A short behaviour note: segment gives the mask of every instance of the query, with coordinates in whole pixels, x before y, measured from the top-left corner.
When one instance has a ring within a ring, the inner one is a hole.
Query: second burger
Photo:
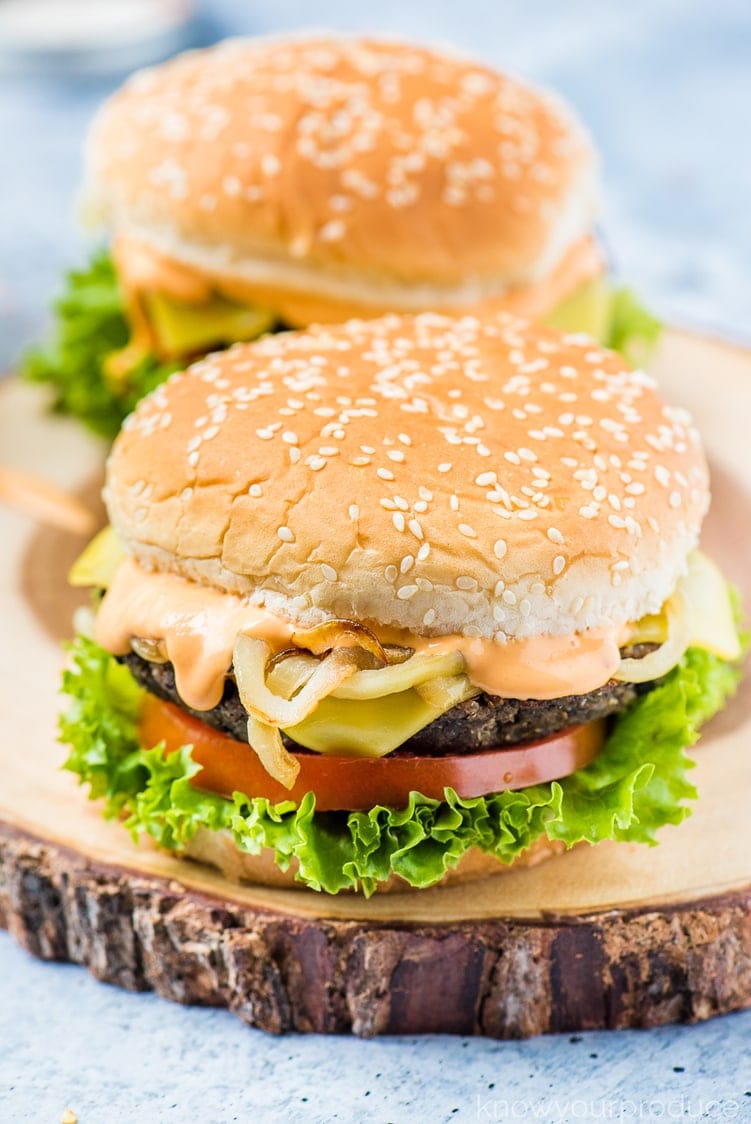
[[[597,160],[590,138],[573,112],[560,99],[466,57],[399,42],[316,34],[294,38],[233,40],[137,74],[102,107],[91,131],[86,151],[85,208],[110,233],[112,249],[72,276],[58,308],[57,339],[30,359],[29,374],[56,387],[58,406],[83,418],[96,430],[111,437],[140,397],[189,358],[281,328],[426,309],[454,313],[508,310],[627,347],[653,326],[625,297],[614,301],[603,253],[593,231],[599,196]]]

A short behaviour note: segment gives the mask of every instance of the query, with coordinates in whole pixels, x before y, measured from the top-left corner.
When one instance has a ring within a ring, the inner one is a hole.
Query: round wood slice
[[[136,847],[119,824],[106,822],[60,765],[65,753],[55,736],[62,639],[71,634],[71,614],[81,598],[66,587],[65,572],[83,544],[71,533],[32,526],[23,513],[0,507],[0,922],[34,955],[84,964],[96,977],[132,989],[152,989],[175,1001],[229,1007],[252,1025],[278,1032],[292,1029],[361,1034],[443,1032],[511,1037],[554,1031],[694,1021],[751,1004],[751,694],[747,686],[708,727],[696,751],[699,800],[693,816],[678,828],[665,828],[658,848],[619,844],[582,847],[533,868],[427,891],[363,898],[233,884],[205,865],[181,861],[146,844]],[[751,600],[751,355],[739,348],[671,331],[653,367],[669,398],[692,408],[704,433],[712,462],[714,497],[703,544]],[[0,462],[41,473],[96,505],[104,450],[75,424],[45,415],[41,395],[11,381],[0,387]]]

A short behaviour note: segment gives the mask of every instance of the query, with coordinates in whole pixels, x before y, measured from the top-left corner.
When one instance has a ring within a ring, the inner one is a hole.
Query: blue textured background
[[[417,1121],[651,1119],[751,1120],[751,1012],[695,1027],[506,1043],[456,1039],[358,1041],[292,1037],[276,1040],[248,1030],[223,1012],[183,1010],[147,996],[131,996],[95,983],[79,969],[36,964],[0,935],[0,1123],[57,1121],[69,1103],[84,1124],[150,1124],[155,1121]],[[588,122],[602,151],[607,199],[602,223],[617,271],[665,318],[698,323],[751,340],[751,3],[747,0],[630,0],[629,4],[591,0],[413,0],[363,5],[347,0],[307,3],[302,0],[217,0],[202,7],[194,39],[312,26],[374,30],[451,43],[566,93]],[[74,223],[73,206],[83,132],[96,104],[123,76],[108,79],[0,77],[0,370],[45,325],[46,308],[64,266],[81,258],[83,240]]]

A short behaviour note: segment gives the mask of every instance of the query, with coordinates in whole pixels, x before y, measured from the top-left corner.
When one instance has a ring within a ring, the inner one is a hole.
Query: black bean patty
[[[454,707],[403,743],[394,753],[432,755],[461,754],[543,738],[569,727],[608,717],[624,709],[637,697],[655,686],[655,682],[635,684],[611,680],[603,686],[583,695],[572,695],[548,701],[507,699],[483,693]],[[133,652],[121,658],[138,682],[146,689],[164,700],[176,703],[213,727],[241,741],[246,741],[247,714],[239,698],[234,680],[228,676],[220,703],[213,710],[197,712],[186,707],[177,692],[172,664],[147,662]],[[653,649],[655,645],[638,645],[623,652],[631,658],[639,658]],[[302,748],[284,735],[285,744],[298,751]]]

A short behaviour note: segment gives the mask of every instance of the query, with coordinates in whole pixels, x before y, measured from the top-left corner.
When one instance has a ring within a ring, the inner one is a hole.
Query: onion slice
[[[691,619],[688,605],[681,591],[677,589],[664,607],[664,612],[667,623],[667,639],[660,647],[642,658],[623,658],[613,677],[615,680],[637,683],[647,682],[661,677],[677,665],[689,645],[691,638]]]
[[[336,648],[323,659],[297,695],[290,700],[276,694],[266,684],[266,670],[271,650],[266,642],[241,633],[236,640],[233,656],[233,663],[239,696],[247,712],[262,722],[284,728],[301,722],[314,710],[317,704],[347,678],[359,670],[358,650],[351,648]]]
[[[479,694],[481,689],[472,684],[466,675],[438,676],[415,687],[416,691],[424,701],[443,713],[462,702]]]
[[[460,675],[465,669],[465,659],[459,651],[452,652],[428,653],[413,657],[405,662],[381,669],[359,671],[336,689],[334,693],[337,698],[352,699],[361,699],[381,697],[423,684],[434,678]]]
[[[296,649],[287,649],[275,656],[268,662],[266,670],[266,682],[273,693],[288,700],[293,698],[308,682],[320,664],[320,658]]]
[[[248,716],[247,731],[249,745],[257,755],[266,772],[288,790],[293,788],[300,770],[300,761],[284,747],[278,728],[262,723],[252,716]]]
[[[360,623],[347,619],[333,619],[307,629],[295,631],[292,635],[292,643],[298,647],[306,649],[318,655],[336,648],[351,647],[359,647],[370,653],[383,666],[389,663],[388,656],[381,643],[372,631]]]
[[[167,663],[169,659],[164,641],[147,638],[137,637],[133,637],[130,642],[131,648],[140,658],[148,662],[161,664]]]

